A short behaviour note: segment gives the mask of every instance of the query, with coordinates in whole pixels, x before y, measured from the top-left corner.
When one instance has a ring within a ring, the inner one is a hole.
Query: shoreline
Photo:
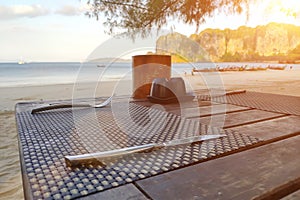
[[[0,112],[7,111],[14,111],[15,105],[19,102],[30,102],[34,101],[55,100],[64,100],[76,98],[82,98],[98,96],[110,96],[115,82],[113,81],[106,81],[101,83],[101,85],[92,82],[88,82],[75,85],[75,83],[63,84],[36,85],[34,86],[10,87],[0,87]],[[102,91],[97,92],[98,88]]]
[[[296,96],[300,96],[300,70],[267,70],[265,71],[251,71],[233,72],[231,71],[225,72],[205,73],[192,75],[188,75],[184,76],[191,84],[195,89],[207,89],[207,85],[203,79],[204,78],[214,78],[209,74],[214,74],[214,76],[220,75],[221,79],[223,85],[225,90],[242,90],[269,93],[285,95]]]
[[[296,96],[300,96],[300,69],[294,69],[292,70],[277,70],[255,71],[234,71],[207,73],[196,73],[193,75],[189,74],[181,75],[193,90],[203,89],[208,87],[203,78],[215,76],[216,82],[220,82],[219,87],[222,87],[227,90],[241,90],[239,89],[253,91]],[[131,81],[126,80],[116,81],[111,81],[104,81],[100,83],[92,82],[86,82],[78,84],[74,83],[53,84],[15,87],[0,87],[0,112],[7,111],[14,111],[15,104],[19,102],[39,101],[50,100],[63,100],[81,98],[91,98],[105,96],[110,96],[116,89],[118,94],[123,92],[128,94],[129,89],[132,85]]]

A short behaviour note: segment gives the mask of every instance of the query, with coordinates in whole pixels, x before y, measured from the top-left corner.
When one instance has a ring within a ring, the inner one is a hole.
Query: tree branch
[[[143,6],[140,6],[133,4],[126,3],[113,1],[101,0],[99,1],[103,3],[103,4],[107,4],[119,6],[124,6],[134,8],[145,10],[147,10],[147,8]]]
[[[241,13],[244,4],[248,5],[250,1],[257,1],[255,0],[87,0],[88,4],[92,6],[90,12],[88,12],[88,16],[98,18],[101,13],[103,14],[105,18],[103,23],[109,30],[109,34],[114,34],[114,30],[123,31],[127,35],[134,37],[139,34],[145,36],[150,32],[152,27],[156,26],[159,31],[163,26],[168,24],[169,17],[173,17],[187,24],[194,24],[196,27],[196,32],[201,23],[205,22],[206,17],[214,15],[216,10],[218,10],[227,14],[232,13]]]
[[[151,18],[149,19],[148,23],[144,24],[144,27],[148,27],[150,25],[157,19],[159,19],[159,15],[160,16],[167,11],[170,7],[176,3],[178,3],[179,0],[174,0],[173,2],[169,2],[169,4],[164,7],[166,8],[164,8],[159,12]]]

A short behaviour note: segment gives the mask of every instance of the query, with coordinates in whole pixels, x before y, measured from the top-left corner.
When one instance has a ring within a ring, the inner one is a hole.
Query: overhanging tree
[[[103,24],[108,28],[106,32],[110,34],[115,34],[120,31],[128,36],[134,37],[138,35],[144,37],[154,28],[159,30],[171,20],[177,20],[187,24],[195,25],[196,31],[197,31],[200,24],[204,23],[206,18],[210,17],[219,12],[222,12],[228,14],[237,13],[241,13],[245,8],[247,12],[248,10],[249,1],[256,1],[254,0],[89,0],[88,3],[90,6],[90,11],[86,13],[89,17],[94,17],[98,19],[105,20]]]

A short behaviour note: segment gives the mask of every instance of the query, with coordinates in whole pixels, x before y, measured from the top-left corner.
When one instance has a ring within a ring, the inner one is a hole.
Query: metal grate
[[[32,115],[30,111],[35,105],[34,103],[28,104],[18,104],[16,114],[19,136],[23,172],[26,178],[24,180],[29,187],[25,188],[32,195],[33,199],[70,199],[101,191],[165,172],[200,162],[209,158],[260,142],[257,138],[231,131],[208,127],[197,120],[185,119],[179,116],[156,109],[149,108],[130,103],[127,109],[121,109],[125,104],[117,101],[112,107],[119,111],[114,113],[111,108],[91,109],[92,108],[54,110]],[[166,148],[146,153],[139,153],[116,159],[108,160],[105,166],[91,164],[77,168],[70,168],[65,166],[64,155],[76,155],[91,152],[102,151],[148,143],[168,141],[177,138],[182,138],[199,134],[205,134],[209,131],[211,133],[226,133],[227,137],[196,144]]]
[[[291,114],[300,116],[300,97],[274,94],[263,93],[247,91],[248,92],[243,93],[239,93],[225,96],[213,97],[208,96],[210,95],[204,95],[199,97],[200,100],[212,101],[214,102],[223,103],[227,103],[242,106],[259,109],[261,110],[282,113],[287,114]]]

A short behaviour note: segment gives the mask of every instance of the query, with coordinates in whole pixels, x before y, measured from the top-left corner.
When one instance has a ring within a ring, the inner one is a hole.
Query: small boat
[[[18,62],[19,65],[25,64],[25,62],[22,57],[21,58]]]
[[[215,72],[216,70],[216,68],[208,68],[198,69],[194,68],[193,67],[192,72]]]
[[[284,65],[286,66],[268,66],[268,69],[275,70],[286,70],[284,69],[288,66]]]
[[[103,64],[98,64],[97,67],[102,67],[102,68],[106,66]]]

